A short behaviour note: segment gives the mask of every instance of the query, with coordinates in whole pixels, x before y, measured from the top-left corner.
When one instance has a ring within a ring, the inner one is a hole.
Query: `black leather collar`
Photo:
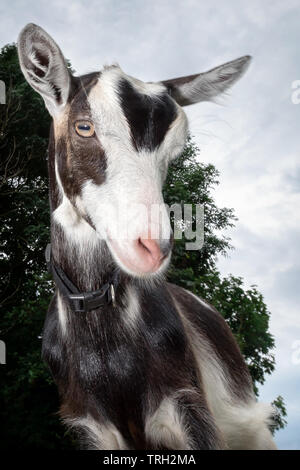
[[[87,312],[91,310],[94,310],[102,306],[108,305],[111,303],[115,306],[115,290],[117,286],[119,278],[119,271],[117,270],[111,275],[107,283],[106,283],[98,290],[87,292],[80,292],[79,290],[72,282],[61,268],[54,263],[51,253],[51,244],[48,244],[45,251],[45,256],[47,264],[48,270],[52,275],[55,282],[60,292],[68,302],[71,309],[75,312]]]

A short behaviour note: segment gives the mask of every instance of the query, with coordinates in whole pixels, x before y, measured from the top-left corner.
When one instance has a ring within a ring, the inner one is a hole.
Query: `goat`
[[[164,275],[170,260],[172,244],[172,231],[166,210],[161,212],[161,218],[145,223],[135,205],[143,204],[148,212],[153,204],[163,204],[162,188],[169,162],[182,152],[188,132],[187,119],[182,107],[197,102],[211,100],[234,84],[247,69],[251,57],[245,56],[204,73],[153,83],[145,83],[125,74],[118,65],[106,67],[101,71],[77,77],[72,75],[58,46],[43,29],[29,23],[21,32],[18,41],[18,51],[21,68],[28,83],[42,96],[53,121],[50,132],[48,165],[49,171],[51,222],[51,246],[47,252],[47,259],[57,287],[46,317],[43,334],[42,356],[49,366],[59,390],[61,402],[60,415],[67,424],[78,431],[83,447],[95,449],[276,449],[269,427],[272,411],[271,406],[257,403],[250,375],[235,339],[225,321],[215,308],[186,290],[166,282]],[[118,237],[117,226],[122,228],[130,223],[131,237]],[[164,237],[154,238],[150,233],[154,226],[164,229]]]

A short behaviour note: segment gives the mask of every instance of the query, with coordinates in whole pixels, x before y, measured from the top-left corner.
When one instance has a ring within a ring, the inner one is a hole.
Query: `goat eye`
[[[94,135],[95,131],[94,124],[89,121],[77,121],[75,124],[75,128],[76,132],[79,136],[86,137],[91,137]]]

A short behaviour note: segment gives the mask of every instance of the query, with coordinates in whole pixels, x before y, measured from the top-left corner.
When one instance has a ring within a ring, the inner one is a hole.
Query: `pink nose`
[[[138,248],[140,252],[141,256],[144,260],[146,270],[154,272],[159,268],[163,261],[169,253],[171,246],[171,242],[160,242],[156,240],[149,238],[140,238],[137,240]]]
[[[139,240],[138,238],[138,242],[141,248],[143,248],[148,253],[149,253],[154,261],[158,262],[164,257],[163,253],[162,253],[159,245],[156,240],[140,238]]]
[[[141,237],[126,245],[126,248],[120,245],[114,240],[110,240],[111,245],[113,252],[118,258],[123,265],[125,269],[128,269],[132,273],[139,275],[150,273],[154,273],[158,270],[170,253],[173,241],[173,237],[168,240],[157,240],[149,238],[143,238]]]

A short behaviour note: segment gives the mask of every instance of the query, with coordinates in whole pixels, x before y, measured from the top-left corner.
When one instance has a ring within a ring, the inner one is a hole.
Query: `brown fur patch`
[[[78,79],[77,90],[73,95],[72,99],[66,107],[62,115],[54,121],[54,127],[55,149],[59,174],[63,188],[68,198],[74,203],[76,196],[80,195],[82,186],[86,181],[91,180],[98,185],[102,184],[105,180],[106,162],[106,158],[105,153],[96,134],[94,136],[85,138],[77,134],[75,128],[75,122],[79,120],[88,120],[92,121],[90,109],[88,101],[88,95],[93,86],[97,83],[98,76],[93,75],[90,80],[84,77]]]

